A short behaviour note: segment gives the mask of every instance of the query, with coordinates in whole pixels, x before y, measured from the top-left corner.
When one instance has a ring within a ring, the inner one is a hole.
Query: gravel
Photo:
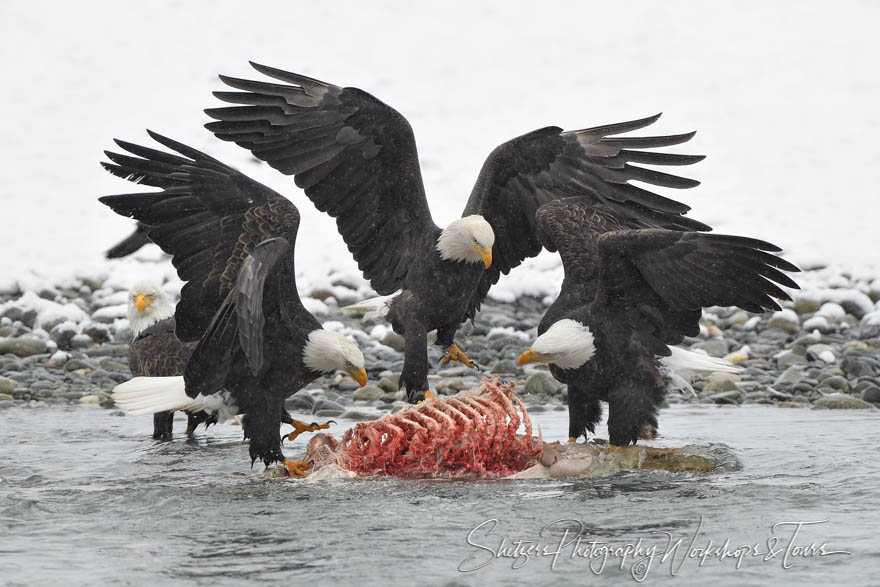
[[[671,391],[667,398],[670,403],[708,403],[731,406],[752,404],[843,409],[880,407],[880,295],[875,280],[858,282],[845,275],[833,279],[834,286],[805,292],[781,311],[755,315],[736,308],[708,308],[704,313],[700,336],[686,339],[682,347],[735,361],[744,370],[738,374],[716,374],[694,377],[691,390]],[[131,377],[126,358],[131,331],[119,307],[125,292],[102,289],[100,280],[84,279],[77,283],[42,288],[36,291],[0,295],[0,408],[47,403],[62,403],[113,408],[109,395],[113,386]],[[430,345],[431,387],[439,394],[452,394],[477,384],[482,375],[497,374],[517,382],[518,391],[532,411],[565,409],[567,388],[551,377],[545,366],[530,366],[523,372],[515,359],[536,337],[536,326],[547,307],[546,300],[522,297],[511,303],[487,300],[474,324],[463,324],[456,339],[461,349],[480,364],[477,370],[458,365],[439,366],[442,351]],[[397,384],[403,361],[403,338],[379,323],[341,314],[339,305],[357,300],[357,291],[337,284],[332,291],[320,292],[328,313],[319,317],[357,340],[366,355],[370,383],[362,389],[350,378],[339,374],[321,379],[287,399],[286,409],[322,417],[341,417],[363,420],[406,406]]]

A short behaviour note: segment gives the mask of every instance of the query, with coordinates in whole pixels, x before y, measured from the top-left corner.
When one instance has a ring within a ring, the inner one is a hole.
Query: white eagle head
[[[471,215],[455,220],[444,229],[437,241],[436,247],[442,259],[472,263],[483,263],[485,268],[490,267],[492,260],[492,247],[495,241],[495,234],[490,224],[480,215]]]
[[[331,373],[337,370],[343,370],[353,377],[362,387],[367,383],[364,355],[358,346],[340,333],[326,330],[318,329],[310,333],[303,351],[303,358],[307,367],[313,371],[321,373]]]
[[[595,353],[594,338],[592,333],[588,327],[577,321],[569,319],[564,319],[556,322],[545,332],[536,339],[531,347],[521,354],[518,360],[519,365],[535,362],[553,363],[564,369],[575,369],[586,363]]]
[[[174,315],[174,308],[167,296],[160,286],[152,282],[144,281],[135,284],[129,292],[127,303],[127,314],[134,338],[138,336],[143,330],[158,322]]]

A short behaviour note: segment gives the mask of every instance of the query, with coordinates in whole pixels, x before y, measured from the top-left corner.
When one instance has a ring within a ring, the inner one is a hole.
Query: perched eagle
[[[613,211],[586,198],[570,198],[544,205],[537,213],[538,228],[545,246],[560,253],[565,273],[560,294],[542,318],[534,344],[519,357],[519,363],[548,362],[553,376],[568,385],[569,434],[572,439],[593,431],[601,416],[600,399],[609,402],[608,429],[611,444],[620,445],[635,443],[644,425],[656,426],[656,412],[666,393],[669,371],[684,369],[695,371],[732,370],[727,362],[669,346],[681,343],[685,336],[697,336],[703,306],[738,306],[753,313],[780,308],[770,296],[789,301],[790,297],[775,284],[798,289],[797,284],[779,270],[798,272],[799,268],[768,252],[777,252],[781,249],[767,242],[743,237],[643,228],[636,223],[622,219]]]
[[[129,255],[137,251],[150,242],[148,235],[149,226],[137,221],[134,232],[124,239],[109,249],[106,253],[106,259],[122,258]]]
[[[236,143],[284,174],[291,175],[318,208],[336,218],[338,229],[364,275],[379,294],[386,297],[401,289],[400,294],[358,305],[387,316],[395,331],[405,336],[405,359],[400,381],[411,399],[428,389],[427,332],[437,329],[436,344],[449,350],[443,361],[456,360],[472,365],[453,341],[459,324],[475,315],[492,284],[526,259],[541,252],[534,214],[542,204],[562,197],[583,195],[617,215],[643,226],[682,230],[708,230],[708,226],[683,216],[689,207],[628,183],[632,180],[676,189],[696,186],[698,182],[630,164],[688,165],[703,157],[649,152],[640,149],[681,144],[694,135],[619,138],[610,136],[646,127],[659,117],[569,132],[547,126],[498,146],[485,162],[461,217],[442,229],[433,222],[426,200],[412,128],[401,114],[360,89],[339,86],[254,63],[254,69],[283,83],[253,81],[221,76],[221,81],[242,92],[215,92],[215,97],[238,106],[205,110],[215,121],[205,126],[221,139]]]
[[[156,284],[148,282],[139,282],[133,286],[128,295],[128,320],[133,333],[133,339],[129,349],[129,365],[133,376],[162,377],[181,375],[197,343],[182,343],[175,334],[174,309],[163,290]],[[159,440],[172,440],[174,411],[162,411],[154,414],[154,425],[153,438]],[[193,433],[198,425],[203,422],[208,426],[216,422],[216,416],[202,411],[188,411],[187,435]]]
[[[113,174],[141,184],[157,187],[162,191],[101,197],[100,201],[120,214],[132,217],[150,226],[149,238],[170,255],[180,278],[186,282],[175,310],[175,331],[180,341],[198,343],[181,377],[135,378],[117,387],[113,394],[118,404],[137,414],[176,409],[211,409],[221,418],[242,412],[245,438],[250,438],[250,456],[269,464],[281,461],[293,475],[303,475],[309,463],[287,460],[282,453],[278,422],[285,420],[284,399],[323,374],[344,369],[362,385],[367,382],[363,355],[357,346],[339,333],[323,330],[320,323],[303,307],[295,285],[294,246],[300,218],[297,208],[280,195],[205,154],[150,131],[150,136],[175,154],[117,140],[117,145],[134,156],[107,152],[110,162],[102,165]],[[307,423],[292,421],[296,431],[315,429]]]

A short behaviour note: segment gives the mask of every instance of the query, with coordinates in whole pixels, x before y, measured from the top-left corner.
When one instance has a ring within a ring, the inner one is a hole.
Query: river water
[[[149,439],[151,417],[114,417],[110,411],[90,406],[15,408],[0,412],[0,585],[152,584],[307,584],[560,585],[593,583],[599,575],[620,584],[647,576],[650,584],[739,585],[774,583],[877,585],[880,566],[877,507],[880,494],[880,411],[833,411],[752,406],[730,407],[675,405],[661,412],[662,445],[725,443],[742,464],[702,476],[651,471],[630,472],[593,480],[468,481],[342,480],[319,482],[263,478],[260,465],[251,470],[239,427],[223,424],[193,438],[158,444]],[[547,440],[564,439],[567,423],[565,411],[533,414]],[[727,542],[727,557],[702,553]],[[306,434],[288,451],[291,457],[304,449]],[[341,421],[338,432],[354,423]]]

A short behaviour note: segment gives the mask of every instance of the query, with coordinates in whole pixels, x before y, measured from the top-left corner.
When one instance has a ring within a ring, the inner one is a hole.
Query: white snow
[[[330,312],[327,306],[323,301],[309,297],[302,297],[301,299],[302,303],[306,310],[317,316],[326,315]]]
[[[92,320],[99,322],[111,323],[116,319],[127,317],[127,311],[128,307],[125,303],[121,305],[106,306],[98,309],[92,314]]]
[[[785,308],[779,311],[774,312],[771,319],[776,320],[781,320],[781,321],[793,324],[799,324],[799,319],[797,315],[793,310]]]
[[[870,74],[880,51],[880,4],[855,1],[727,4],[642,0],[624,3],[461,2],[457,3],[341,2],[242,7],[237,0],[217,0],[207,12],[201,4],[161,0],[137,5],[98,0],[84,10],[77,3],[2,2],[0,18],[9,24],[2,37],[6,79],[27,80],[26,89],[1,93],[6,122],[0,126],[0,199],[3,203],[0,293],[37,290],[49,283],[99,275],[107,288],[127,289],[137,279],[152,278],[174,292],[181,286],[170,264],[152,244],[130,260],[104,261],[103,252],[131,231],[133,223],[96,202],[98,195],[150,190],[110,176],[97,165],[114,137],[151,144],[143,129],[152,128],[204,150],[290,197],[302,214],[296,257],[300,293],[344,281],[362,299],[371,295],[329,216],[319,213],[290,179],[263,165],[235,145],[216,140],[200,126],[207,120],[201,109],[221,105],[209,92],[223,88],[216,73],[253,77],[249,59],[367,90],[397,109],[411,122],[418,144],[424,181],[435,220],[442,227],[461,213],[483,160],[495,146],[520,134],[549,124],[574,129],[666,112],[648,134],[700,131],[691,143],[670,150],[709,155],[695,167],[672,170],[700,179],[704,185],[689,191],[659,190],[694,207],[691,215],[716,227],[716,232],[755,236],[783,246],[786,258],[804,266],[828,265],[827,280],[845,269],[872,284],[877,275],[876,246],[880,148],[873,138],[880,133],[880,86]],[[557,256],[546,253],[502,278],[490,295],[506,302],[521,294],[554,296],[563,277]],[[842,277],[836,287],[851,288],[850,280]]]
[[[829,332],[831,329],[827,319],[823,316],[816,315],[803,322],[802,328],[806,331],[810,331],[817,330],[821,332]]]
[[[825,350],[818,355],[818,358],[824,362],[830,364],[836,363],[836,358],[833,352],[829,350]]]
[[[60,304],[40,297],[32,291],[27,291],[18,298],[9,301],[0,305],[0,314],[8,309],[14,307],[26,312],[32,310],[36,313],[35,328],[51,328],[58,324],[66,321],[81,322],[87,317],[81,308],[72,303]]]
[[[486,337],[490,339],[495,337],[504,336],[516,338],[524,342],[531,342],[531,337],[525,333],[519,331],[511,327],[493,327],[488,332]]]

